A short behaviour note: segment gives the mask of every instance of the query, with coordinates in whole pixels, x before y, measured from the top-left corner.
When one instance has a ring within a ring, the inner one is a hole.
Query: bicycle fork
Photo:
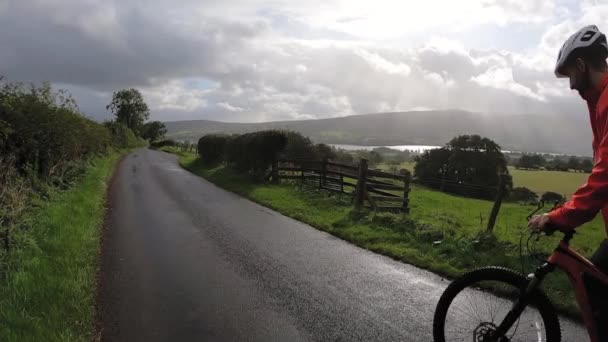
[[[554,270],[555,266],[546,262],[537,268],[534,273],[529,274],[527,278],[529,282],[525,290],[516,301],[511,309],[507,314],[502,322],[497,328],[494,333],[494,336],[497,337],[497,342],[509,341],[505,336],[518,319],[530,302],[534,295],[534,293],[543,281],[545,276]]]

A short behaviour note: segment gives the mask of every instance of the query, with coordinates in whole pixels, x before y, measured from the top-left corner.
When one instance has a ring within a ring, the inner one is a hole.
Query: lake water
[[[339,149],[343,149],[348,151],[359,150],[373,150],[374,148],[383,147],[394,149],[402,151],[407,150],[421,152],[428,150],[440,148],[441,146],[417,145],[404,145],[382,146],[367,146],[359,145],[337,144],[329,144]]]
[[[363,150],[370,151],[374,149],[374,148],[383,147],[394,149],[402,151],[406,150],[415,151],[421,153],[428,150],[440,148],[443,146],[421,145],[408,145],[378,146],[355,145],[343,144],[327,144],[339,149],[348,150],[346,151]],[[529,153],[535,153],[546,154],[554,156],[564,156],[565,154],[556,153],[540,152],[526,152]],[[519,151],[502,150],[503,153],[522,153]]]

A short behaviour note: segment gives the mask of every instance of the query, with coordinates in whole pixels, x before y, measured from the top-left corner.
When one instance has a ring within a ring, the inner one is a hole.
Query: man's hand
[[[549,222],[549,218],[548,214],[543,214],[541,215],[536,215],[531,218],[528,224],[528,228],[531,230],[538,232],[542,232],[544,231],[546,226]]]

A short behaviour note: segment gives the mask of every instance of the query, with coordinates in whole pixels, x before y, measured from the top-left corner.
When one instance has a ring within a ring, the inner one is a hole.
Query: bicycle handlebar
[[[548,223],[547,222],[543,230],[546,236],[551,236],[557,231],[561,232],[565,235],[564,236],[562,240],[566,242],[567,243],[572,239],[575,233],[575,230],[571,229],[561,229],[563,228],[554,224]]]

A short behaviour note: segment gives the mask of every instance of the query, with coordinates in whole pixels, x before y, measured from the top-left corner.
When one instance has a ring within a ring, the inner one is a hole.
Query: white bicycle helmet
[[[600,31],[595,25],[590,25],[581,29],[570,37],[564,44],[560,50],[555,68],[555,75],[559,78],[564,78],[568,76],[560,72],[572,54],[576,51],[593,46],[598,46],[600,51],[604,54],[604,58],[608,57],[608,46],[605,34]]]

